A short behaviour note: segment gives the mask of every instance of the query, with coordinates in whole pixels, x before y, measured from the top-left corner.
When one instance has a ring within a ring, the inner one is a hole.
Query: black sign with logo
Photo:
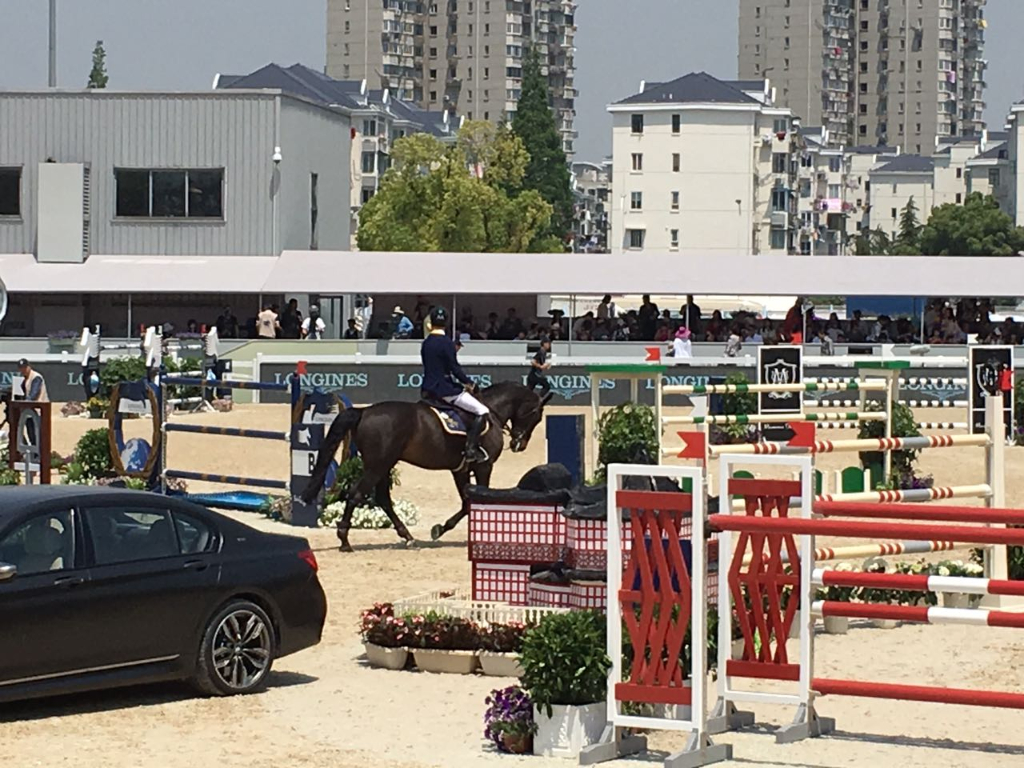
[[[758,350],[758,375],[757,380],[759,384],[794,384],[802,382],[802,348],[798,346],[760,346]],[[770,392],[758,394],[759,414],[803,414],[803,392]],[[761,433],[764,439],[772,441],[788,440],[793,434],[785,424],[775,425],[762,425]]]
[[[968,387],[970,408],[971,432],[976,434],[985,432],[985,399],[990,394],[997,394],[1000,390],[1001,381],[1008,370],[1012,374],[1014,364],[1013,357],[1013,348],[1009,346],[971,346],[969,350]],[[1014,396],[1011,376],[1009,390],[1002,393],[1004,408],[1004,420],[1008,438],[1013,434]]]

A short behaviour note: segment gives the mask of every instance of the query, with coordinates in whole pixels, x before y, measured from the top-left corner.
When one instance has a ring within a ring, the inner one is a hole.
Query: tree
[[[392,153],[393,166],[385,173],[378,193],[361,208],[357,238],[361,250],[378,251],[519,252],[526,252],[543,240],[542,234],[550,226],[551,206],[534,190],[523,190],[522,179],[529,160],[521,141],[505,128],[472,121],[463,126],[454,144],[446,145],[428,134],[414,134],[395,142]]]
[[[92,89],[102,89],[106,88],[108,81],[108,77],[105,64],[106,56],[103,41],[99,40],[96,44],[92,54],[92,68],[90,72],[87,88]]]
[[[855,249],[856,255],[889,255],[894,244],[888,234],[880,227],[873,230],[863,230],[857,238]]]
[[[1024,229],[1015,225],[1012,217],[1001,210],[993,197],[974,193],[968,195],[963,205],[947,204],[938,207],[932,213],[920,236],[920,253],[927,255],[971,256],[975,255],[996,256],[1015,255],[1024,249]]]
[[[573,197],[570,175],[564,150],[549,103],[549,89],[547,81],[541,70],[541,63],[536,50],[530,50],[524,59],[521,92],[511,129],[522,142],[530,156],[523,182],[524,188],[535,190],[553,207],[553,214],[546,234],[556,237],[564,243],[572,230],[573,218]]]
[[[918,211],[912,195],[901,213],[899,230],[895,240],[887,251],[893,255],[920,255],[920,238],[922,227],[918,218]]]

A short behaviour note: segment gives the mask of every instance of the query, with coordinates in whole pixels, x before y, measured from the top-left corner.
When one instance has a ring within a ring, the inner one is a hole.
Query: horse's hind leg
[[[408,543],[414,542],[414,538],[404,523],[398,516],[394,509],[393,502],[390,490],[390,478],[386,476],[376,484],[376,502],[387,515],[391,521],[397,534]]]
[[[370,474],[364,472],[363,478],[350,490],[346,500],[345,509],[342,518],[337,524],[337,535],[340,542],[340,550],[344,552],[351,552],[352,548],[348,538],[354,509],[367,498],[374,487],[374,481]]]

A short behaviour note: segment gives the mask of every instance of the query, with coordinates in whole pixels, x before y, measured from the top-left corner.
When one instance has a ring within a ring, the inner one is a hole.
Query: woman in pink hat
[[[691,333],[687,327],[683,326],[676,331],[672,346],[672,356],[675,358],[692,358],[692,350]]]

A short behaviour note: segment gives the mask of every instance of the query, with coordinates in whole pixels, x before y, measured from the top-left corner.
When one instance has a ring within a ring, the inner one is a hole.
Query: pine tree
[[[901,213],[899,230],[891,249],[892,255],[920,255],[920,242],[921,232],[923,228],[918,217],[918,211],[912,195]]]
[[[87,88],[92,89],[102,89],[106,88],[108,81],[108,77],[105,63],[106,55],[102,40],[98,40],[92,54],[92,68],[90,72]]]
[[[548,236],[548,242],[535,244],[537,250],[552,250],[556,247],[551,238],[557,238],[563,246],[572,229],[573,199],[570,175],[562,142],[548,101],[549,91],[547,80],[541,71],[541,63],[536,51],[530,50],[524,60],[521,92],[511,129],[519,137],[530,156],[522,187],[537,191],[554,209],[550,226],[544,234]]]

